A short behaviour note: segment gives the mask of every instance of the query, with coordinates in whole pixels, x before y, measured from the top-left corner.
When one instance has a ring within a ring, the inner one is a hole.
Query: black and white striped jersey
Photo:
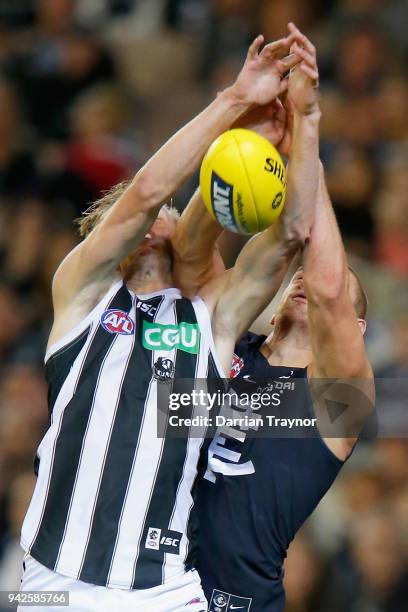
[[[174,379],[218,377],[222,371],[217,360],[207,308],[200,298],[184,299],[176,288],[136,296],[119,280],[82,323],[49,349],[46,355],[46,371],[49,388],[50,425],[38,449],[38,480],[22,529],[22,547],[43,565],[59,573],[94,584],[127,589],[144,589],[159,585],[183,573],[188,567],[194,483],[197,475],[197,464],[205,438],[189,436],[188,427],[184,438],[157,437],[157,401],[158,377],[171,373]]]

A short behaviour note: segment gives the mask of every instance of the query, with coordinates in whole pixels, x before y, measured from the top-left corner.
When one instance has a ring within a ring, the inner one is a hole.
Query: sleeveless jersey
[[[183,438],[157,437],[157,398],[159,381],[181,378],[218,378],[220,370],[214,347],[208,310],[200,298],[184,299],[176,288],[136,296],[119,280],[82,323],[49,349],[46,356],[46,370],[50,418],[49,427],[37,451],[38,479],[22,530],[22,546],[39,562],[55,572],[98,585],[129,589],[144,589],[162,584],[190,569],[190,516],[199,457],[204,443],[204,437],[192,437],[187,427]]]
[[[210,453],[208,476],[200,482],[197,501],[200,529],[197,567],[209,604],[209,612],[284,612],[283,564],[289,544],[302,524],[315,508],[333,482],[343,464],[328,448],[316,432],[312,437],[282,438],[246,438],[243,442],[227,437],[218,444],[220,455]],[[306,378],[306,368],[271,367],[259,350],[266,337],[248,334],[236,345],[232,375],[259,380]],[[309,416],[312,408],[308,393],[302,394],[299,401],[305,403],[304,409]],[[228,461],[228,456],[234,459],[234,464]],[[220,468],[221,462],[225,462],[225,469]]]

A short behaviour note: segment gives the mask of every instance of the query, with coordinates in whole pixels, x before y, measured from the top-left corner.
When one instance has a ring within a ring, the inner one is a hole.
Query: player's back
[[[242,612],[280,612],[284,609],[283,564],[287,549],[296,532],[314,509],[332,483],[343,463],[332,454],[315,430],[303,436],[299,431],[294,437],[247,437],[242,441],[226,436],[221,443],[212,444],[207,477],[200,483],[197,507],[200,519],[200,527],[198,568],[209,603],[209,612],[229,612],[236,609]],[[297,412],[310,416],[311,403],[307,390],[306,369],[271,367],[259,351],[264,338],[249,333],[236,347],[235,372],[239,376],[258,380],[273,379],[288,381],[298,379],[305,392],[291,397],[290,384],[286,385],[288,391],[282,395],[280,414]],[[293,407],[295,401],[301,402],[303,406]],[[227,449],[217,455],[217,448]],[[220,462],[229,467],[224,471]]]
[[[203,439],[188,435],[170,438],[157,435],[157,396],[160,383],[170,379],[218,376],[208,313],[201,299],[185,300],[176,288],[137,296],[119,279],[94,309],[74,330],[50,348],[46,356],[46,371],[49,388],[50,423],[37,454],[38,481],[22,530],[22,545],[37,561],[56,572],[98,585],[129,589],[143,589],[153,587],[180,575],[190,567],[189,549],[190,511],[193,504],[192,493]]]

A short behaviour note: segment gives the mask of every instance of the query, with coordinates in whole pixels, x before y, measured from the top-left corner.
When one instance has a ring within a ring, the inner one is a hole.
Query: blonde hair
[[[131,180],[125,180],[112,187],[111,189],[103,193],[102,197],[97,200],[89,206],[79,218],[75,220],[80,235],[83,239],[98,225],[108,211],[123,194],[131,183]],[[174,221],[178,221],[180,215],[175,207],[165,204],[164,206],[170,216]]]

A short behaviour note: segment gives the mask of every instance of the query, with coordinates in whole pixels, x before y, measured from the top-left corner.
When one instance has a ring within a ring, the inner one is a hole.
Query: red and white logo
[[[234,353],[233,355],[231,368],[230,373],[230,378],[235,378],[240,372],[243,369],[244,365],[244,360],[240,357]]]
[[[132,335],[134,332],[134,328],[135,326],[133,321],[125,311],[113,309],[108,310],[104,311],[101,317],[101,323],[104,329],[110,333],[115,334],[117,333],[123,335]]]

